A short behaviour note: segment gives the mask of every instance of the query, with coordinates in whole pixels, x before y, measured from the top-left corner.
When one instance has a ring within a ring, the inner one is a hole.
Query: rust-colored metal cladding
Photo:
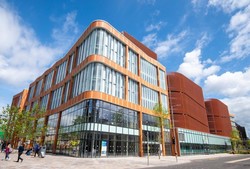
[[[209,133],[209,129],[208,124],[206,111],[205,107],[203,94],[202,89],[202,88],[183,75],[179,73],[175,72],[172,72],[167,75],[169,91],[169,96],[171,106],[170,107],[172,108],[175,127],[179,127],[198,131],[205,132]]]
[[[218,135],[230,137],[232,129],[230,117],[229,113],[228,108],[224,103],[217,99],[210,99],[205,101],[206,110],[207,114],[210,132],[212,134],[216,134]]]
[[[28,93],[28,91],[29,90],[25,89],[23,91],[19,93],[14,96],[13,97],[11,106],[14,106],[20,108],[20,111],[22,111],[24,107]]]

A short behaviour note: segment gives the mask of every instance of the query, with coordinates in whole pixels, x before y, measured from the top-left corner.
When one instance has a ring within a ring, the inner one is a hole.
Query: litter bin
[[[45,157],[46,151],[46,146],[42,146],[40,150],[40,157],[43,158]]]

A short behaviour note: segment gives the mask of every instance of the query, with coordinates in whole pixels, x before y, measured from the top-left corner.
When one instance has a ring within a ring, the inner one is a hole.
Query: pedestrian
[[[21,162],[23,162],[23,158],[21,158],[22,153],[23,155],[24,147],[26,145],[22,144],[21,144],[18,149],[18,158],[16,162],[20,162],[19,161],[20,158]]]
[[[3,152],[6,146],[6,142],[4,141],[3,141],[1,149],[1,152]]]
[[[11,144],[7,144],[7,146],[5,148],[5,160],[10,160],[9,154],[11,153]]]
[[[37,153],[38,157],[39,157],[39,152],[40,148],[39,144],[36,143],[34,147],[34,152],[35,150],[34,155],[35,158]]]

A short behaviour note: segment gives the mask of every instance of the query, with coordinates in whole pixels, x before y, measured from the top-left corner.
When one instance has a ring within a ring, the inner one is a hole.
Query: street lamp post
[[[171,104],[171,114],[172,118],[171,121],[172,119],[172,124],[173,138],[172,143],[174,143],[174,147],[175,151],[176,162],[178,162],[177,153],[177,148],[176,143],[177,145],[176,140],[175,126],[174,123],[173,111],[173,107]]]

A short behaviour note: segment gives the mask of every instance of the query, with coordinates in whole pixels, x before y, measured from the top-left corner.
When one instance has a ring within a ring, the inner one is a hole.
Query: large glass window
[[[44,91],[46,91],[51,87],[53,78],[54,71],[50,72],[47,76],[46,74],[45,79]]]
[[[93,90],[102,92],[124,99],[125,92],[124,89],[125,84],[124,75],[123,75],[104,65],[100,63],[92,63],[88,65],[74,77],[73,93],[73,97],[74,97],[80,94],[85,91]]]
[[[43,81],[43,79],[41,79],[37,84],[37,86],[35,96],[38,96],[40,94]]]
[[[48,93],[47,95],[43,96],[40,103],[40,108],[42,108],[46,110],[47,110],[48,101],[49,95]]]
[[[166,75],[164,71],[160,69],[160,87],[165,90],[166,90]]]
[[[69,58],[68,72],[69,73],[71,73],[73,66],[74,56],[74,52]]]
[[[34,86],[30,87],[30,93],[29,91],[28,101],[30,101],[33,97],[35,88],[35,84]]]
[[[65,102],[63,103],[67,102],[69,93],[69,89],[70,81],[69,81],[67,82],[66,82],[64,90],[65,89],[64,93],[65,91],[64,96],[63,102]]]
[[[51,115],[48,117],[47,130],[45,139],[46,149],[47,152],[52,152],[53,145],[55,138],[57,125],[58,119],[58,115],[59,117],[58,113]]]
[[[129,101],[133,103],[138,104],[138,91],[139,87],[138,86],[138,82],[135,81],[131,79],[129,79],[129,87],[128,89]]]
[[[147,87],[142,85],[142,106],[147,107],[145,108],[152,109],[152,111],[154,107],[158,102],[159,104],[158,97],[158,92],[151,89]]]
[[[57,89],[52,92],[52,98],[51,105],[51,109],[54,109],[61,105],[62,94],[63,88],[64,87],[61,87]]]
[[[168,100],[166,95],[165,94],[161,94],[161,100],[163,108],[167,111],[168,111]]]
[[[141,62],[140,60],[141,65],[140,68],[141,72],[140,73],[142,78],[146,81],[154,85],[157,85],[157,71],[156,66],[155,66],[141,57]]]
[[[128,65],[128,70],[137,75],[138,75],[138,54],[137,54],[130,49],[129,50]]]
[[[66,71],[67,61],[65,61],[60,65],[58,66],[57,71],[56,81],[55,84],[57,84],[62,81],[65,77],[66,75]]]
[[[96,54],[104,56],[118,64],[123,67],[125,66],[125,45],[122,43],[108,32],[106,30],[98,28],[98,29],[93,30],[89,35],[78,48],[78,52],[77,65],[78,65],[87,57],[92,54]]]
[[[138,142],[139,132],[137,112],[132,110],[127,109],[123,107],[106,102],[98,100],[86,100],[62,112],[57,145],[57,153],[80,157],[101,157],[101,142],[106,140],[107,144],[107,156],[126,156],[130,155],[137,156],[138,154]]]

